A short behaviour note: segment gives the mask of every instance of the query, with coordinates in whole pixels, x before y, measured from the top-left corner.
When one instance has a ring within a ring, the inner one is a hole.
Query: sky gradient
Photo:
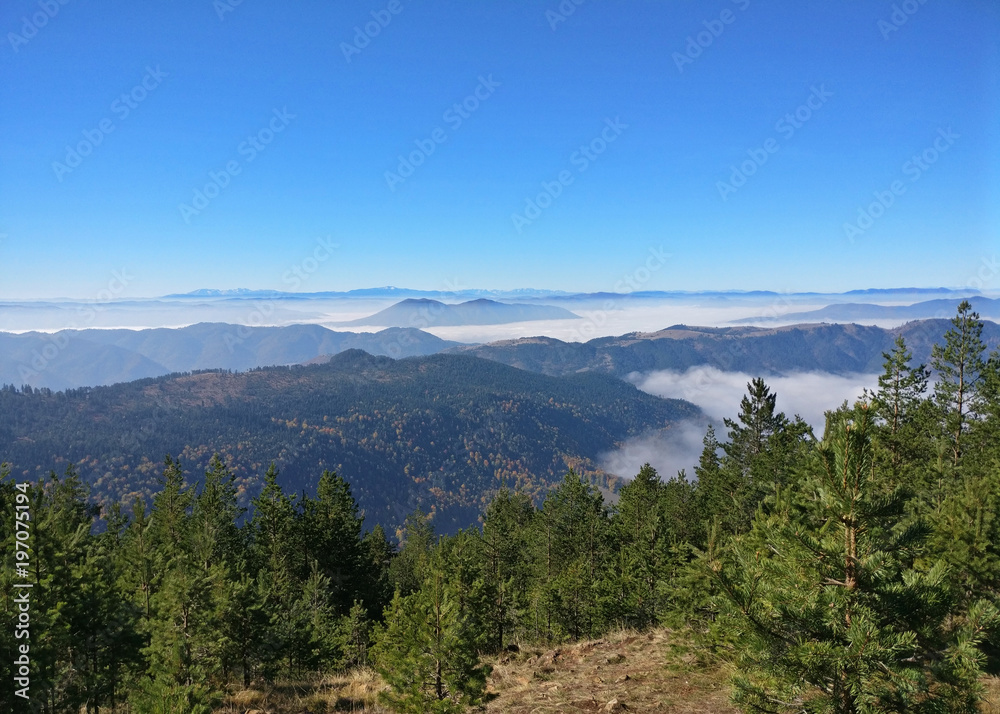
[[[10,0],[0,13],[0,298],[92,297],[113,286],[116,297],[153,296],[206,287],[341,290],[387,285],[433,290],[543,288],[577,291],[609,291],[658,252],[670,254],[640,287],[649,290],[762,289],[781,291],[840,291],[864,287],[964,286],[977,279],[986,291],[1000,291],[1000,200],[1000,6],[988,0],[829,3],[819,0],[679,2],[376,2],[183,0],[160,3]],[[291,286],[286,275],[298,266],[308,277]]]

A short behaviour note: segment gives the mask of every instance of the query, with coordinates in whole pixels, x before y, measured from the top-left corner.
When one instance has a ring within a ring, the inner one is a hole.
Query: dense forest
[[[19,478],[37,479],[51,469],[61,473],[71,461],[96,498],[130,503],[137,495],[149,499],[157,488],[163,454],[173,454],[196,481],[216,453],[233,473],[241,506],[260,491],[269,462],[276,462],[284,488],[291,493],[314,490],[322,470],[334,470],[348,478],[369,524],[392,528],[418,507],[433,515],[441,531],[451,532],[475,522],[496,488],[506,485],[539,498],[571,467],[603,487],[615,487],[615,479],[599,469],[598,459],[625,439],[699,415],[699,409],[684,401],[659,399],[606,375],[576,375],[555,379],[469,356],[441,355],[394,360],[353,350],[338,354],[327,364],[282,368],[264,368],[241,373],[214,371],[149,379],[105,387],[54,392],[29,388],[0,390],[0,451]]]
[[[621,491],[612,507],[588,479],[569,469],[560,484],[541,496],[501,486],[483,511],[480,526],[439,537],[434,519],[417,509],[394,534],[366,527],[348,482],[328,469],[308,496],[283,490],[273,465],[248,510],[240,505],[235,475],[222,459],[212,459],[203,478],[187,480],[177,460],[165,459],[153,497],[96,509],[74,466],[29,484],[11,474],[0,482],[4,564],[0,574],[4,613],[11,623],[17,615],[14,583],[32,582],[30,618],[31,694],[41,712],[209,712],[234,688],[371,665],[384,679],[383,706],[398,712],[461,712],[487,701],[488,657],[533,642],[560,643],[595,637],[622,626],[641,630],[664,624],[687,632],[705,659],[727,663],[733,701],[747,712],[977,712],[983,673],[997,672],[1000,637],[1000,352],[986,349],[978,316],[964,303],[934,348],[928,365],[916,364],[902,336],[884,355],[879,387],[852,404],[831,405],[823,435],[777,411],[775,396],[763,379],[754,379],[723,436],[709,429],[695,474],[664,479],[647,465]],[[13,626],[0,630],[0,658],[16,660]],[[18,506],[31,515],[16,532],[10,521]],[[19,705],[8,684],[1,695],[11,711]],[[27,533],[28,551],[16,548],[17,532]],[[14,566],[22,551],[27,574],[17,575]]]

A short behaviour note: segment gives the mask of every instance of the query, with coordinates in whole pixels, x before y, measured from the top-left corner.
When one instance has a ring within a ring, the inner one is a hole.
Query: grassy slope
[[[728,704],[728,692],[721,672],[699,666],[686,647],[673,645],[677,638],[665,629],[645,633],[619,632],[600,639],[548,649],[526,647],[520,652],[491,659],[490,691],[498,695],[486,708],[487,714],[511,714],[615,711],[688,714],[700,713],[727,714],[737,711]],[[369,669],[338,677],[328,677],[318,682],[237,692],[217,712],[266,712],[276,714],[365,711],[374,714],[388,713],[377,705],[377,693],[384,685]],[[628,708],[608,707],[613,700]]]
[[[648,714],[735,714],[738,710],[729,705],[725,673],[698,663],[685,637],[664,629],[644,633],[618,632],[604,638],[547,649],[525,647],[521,652],[490,659],[493,669],[489,690],[497,695],[485,709],[486,714],[546,714],[582,712],[630,712]],[[343,676],[330,676],[316,682],[234,692],[217,714],[293,714],[337,712],[367,712],[371,714],[392,714],[377,704],[377,694],[385,686],[372,670],[359,670]],[[1000,714],[1000,677],[986,679],[987,698],[980,710],[986,714]]]

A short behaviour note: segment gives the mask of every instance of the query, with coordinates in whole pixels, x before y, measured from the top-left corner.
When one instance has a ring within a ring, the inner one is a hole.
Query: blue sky
[[[10,0],[0,12],[0,298],[92,297],[113,286],[116,296],[150,296],[205,287],[291,288],[282,278],[295,266],[311,267],[299,290],[342,290],[391,284],[426,289],[535,287],[579,291],[608,290],[643,264],[653,248],[671,255],[642,287],[651,290],[752,289],[837,291],[863,287],[964,286],[1000,251],[1000,8],[991,0],[870,2],[728,0],[673,2],[486,2],[179,0],[163,3]],[[336,244],[325,260],[313,262],[320,238]],[[1000,274],[993,274],[983,287],[1000,291]]]

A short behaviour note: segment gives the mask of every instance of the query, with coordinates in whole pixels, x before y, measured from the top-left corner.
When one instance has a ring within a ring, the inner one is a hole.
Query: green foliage
[[[489,600],[484,617],[487,629],[487,649],[499,651],[516,640],[518,636],[531,630],[530,613],[532,574],[531,546],[533,539],[534,505],[525,494],[501,489],[487,508],[484,517],[482,543],[482,574],[486,596]]]
[[[985,630],[995,624],[997,612],[988,602],[978,602],[964,623],[957,626],[951,618],[958,605],[948,586],[947,570],[943,563],[921,572],[913,562],[927,535],[925,527],[904,524],[906,492],[894,487],[874,468],[872,415],[864,404],[835,423],[795,487],[778,491],[770,512],[758,511],[749,533],[735,540],[725,557],[710,564],[724,594],[723,608],[733,631],[736,701],[751,711],[879,712],[888,711],[972,711],[982,659],[977,649]]]
[[[337,624],[335,635],[335,645],[340,657],[338,663],[338,667],[345,670],[358,667],[363,667],[369,665],[369,652],[372,644],[373,630],[373,624],[369,618],[367,610],[356,600],[350,611],[346,615],[342,616]]]
[[[397,537],[402,549],[398,556],[391,561],[389,572],[393,588],[407,596],[420,588],[424,574],[428,567],[431,549],[435,539],[434,528],[427,514],[418,509],[409,515],[397,533]]]
[[[920,446],[929,443],[920,432],[928,420],[921,417],[921,408],[923,404],[930,374],[924,365],[912,366],[912,354],[908,349],[902,335],[896,337],[893,351],[883,353],[883,372],[878,379],[878,390],[865,395],[870,402],[877,418],[876,460],[885,464],[892,476],[900,483],[913,474],[914,467],[930,456],[926,449],[921,453]]]
[[[621,490],[613,524],[617,555],[615,567],[608,570],[612,596],[607,605],[606,618],[639,629],[644,629],[660,620],[665,606],[660,583],[667,579],[670,569],[671,524],[690,523],[694,520],[667,512],[666,499],[668,486],[662,482],[656,471],[647,463],[640,470],[637,476]]]
[[[189,479],[179,461],[167,456],[150,496],[99,510],[75,467],[21,487],[30,501],[33,693],[44,711],[210,712],[227,686],[302,678],[374,662],[392,688],[386,701],[401,712],[458,711],[484,703],[487,671],[480,658],[534,641],[560,642],[600,636],[616,626],[686,625],[694,631],[702,654],[734,661],[736,699],[749,712],[973,712],[978,702],[980,673],[1000,663],[1000,352],[983,358],[982,322],[965,306],[934,356],[939,379],[933,398],[926,397],[928,374],[901,337],[886,353],[878,389],[861,403],[832,410],[820,444],[801,420],[784,417],[764,380],[754,378],[723,443],[709,427],[694,482],[683,472],[666,481],[647,463],[609,507],[591,474],[569,470],[551,491],[539,488],[545,479],[518,476],[492,496],[479,528],[437,536],[456,522],[450,507],[414,511],[395,532],[396,547],[379,524],[364,533],[365,516],[353,493],[386,484],[366,471],[354,486],[326,467],[305,480],[280,474],[274,462],[260,478],[240,477],[240,459],[197,452],[205,476]],[[350,444],[371,438],[379,457],[399,467],[392,447],[415,429],[414,453],[434,443],[462,444],[467,463],[446,468],[490,475],[490,486],[460,507],[466,509],[521,467],[486,441],[525,440],[525,421],[558,423],[558,432],[536,431],[559,456],[535,473],[572,463],[563,436],[600,442],[611,430],[566,425],[564,412],[628,411],[620,388],[586,378],[559,383],[576,401],[544,406],[550,381],[527,382],[537,393],[496,403],[500,392],[448,391],[463,383],[445,361],[401,364],[350,355],[330,374],[366,398],[365,408],[325,435]],[[6,466],[0,466],[0,610],[13,619],[14,504],[19,492]],[[406,408],[390,402],[402,392],[377,387],[391,370],[441,401],[412,422],[409,410],[425,398],[404,389]],[[275,374],[287,379],[292,397],[315,406],[296,371],[260,371],[241,385],[266,393]],[[1,390],[0,399],[35,399],[74,415],[89,413],[71,396]],[[494,410],[470,437],[435,409],[475,412],[485,402]],[[452,487],[438,465],[427,473],[436,497],[448,502]],[[15,642],[11,630],[0,631],[0,656],[13,658]],[[261,483],[248,515],[242,506],[249,483]],[[640,425],[659,411],[611,418]],[[406,490],[381,495],[416,507]],[[501,381],[511,373],[495,365],[486,371]],[[293,420],[294,428],[315,440],[309,425]],[[95,391],[94,402],[107,408],[107,392]],[[208,375],[215,386],[232,376]],[[168,382],[142,383],[155,391]]]
[[[791,421],[781,412],[776,411],[776,396],[761,378],[755,378],[747,384],[748,392],[742,399],[737,419],[724,419],[728,432],[728,441],[720,445],[715,439],[713,430],[707,435],[701,461],[696,470],[699,480],[706,480],[695,501],[705,523],[720,523],[726,533],[734,534],[746,531],[758,506],[773,489],[788,482],[790,475],[801,461],[812,438],[811,428],[798,417]],[[720,447],[724,454],[720,460],[716,454]]]
[[[944,414],[944,431],[948,440],[954,466],[958,466],[961,460],[970,421],[983,412],[983,396],[981,392],[981,382],[986,366],[984,360],[985,346],[982,340],[983,324],[967,300],[958,306],[958,314],[952,320],[952,328],[945,333],[943,345],[935,344],[932,353],[932,365],[937,375],[934,390],[935,401]]]
[[[402,714],[423,714],[427,712],[446,714],[461,712],[483,701],[489,667],[480,663],[476,645],[479,635],[470,625],[461,605],[459,596],[436,563],[420,589],[406,596],[397,593],[386,613],[386,625],[378,634],[374,654],[377,669],[392,689],[383,697],[389,705]]]
[[[164,679],[153,679],[143,683],[130,699],[131,709],[134,714],[210,714],[220,701],[219,695],[201,685],[184,685]]]
[[[549,639],[579,639],[596,635],[602,627],[603,619],[599,596],[599,585],[608,564],[610,528],[609,514],[600,492],[571,470],[565,476],[562,483],[549,494],[534,520],[535,532],[536,587],[533,605],[538,633]]]

